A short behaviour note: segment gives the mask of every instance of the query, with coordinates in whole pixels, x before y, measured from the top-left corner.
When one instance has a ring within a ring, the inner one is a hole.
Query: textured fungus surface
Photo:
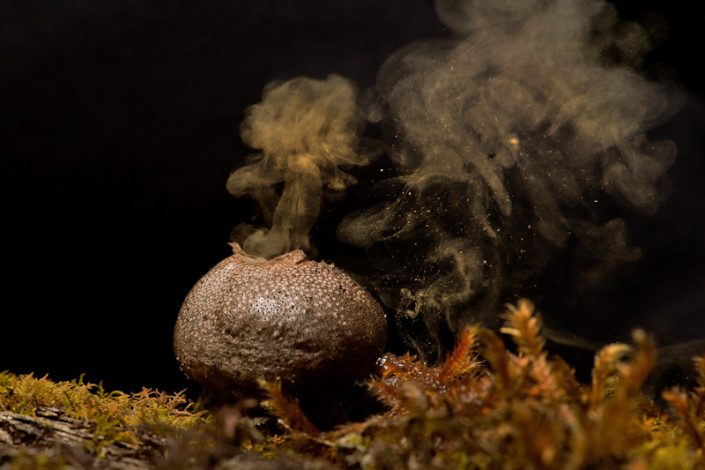
[[[280,380],[293,391],[310,392],[323,385],[327,388],[343,388],[370,371],[386,342],[386,320],[381,308],[368,292],[342,271],[329,264],[307,260],[302,251],[294,251],[268,261],[245,254],[238,245],[233,244],[234,254],[222,261],[198,281],[186,298],[180,312],[175,329],[175,350],[178,361],[186,374],[203,385],[215,388],[253,388],[258,379]]]

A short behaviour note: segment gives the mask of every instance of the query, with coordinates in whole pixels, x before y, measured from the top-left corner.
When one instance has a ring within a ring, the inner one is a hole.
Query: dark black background
[[[249,217],[252,206],[228,196],[224,186],[228,174],[249,151],[239,140],[238,127],[245,107],[258,101],[264,84],[302,74],[323,77],[332,72],[353,78],[363,87],[372,86],[377,68],[391,52],[415,39],[447,34],[436,19],[431,0],[357,0],[150,2],[143,0],[23,0],[3,7],[0,19],[0,112],[5,119],[0,132],[2,283],[0,293],[0,371],[48,373],[55,379],[74,378],[85,371],[88,380],[105,382],[107,387],[132,390],[149,385],[174,390],[187,386],[173,359],[171,334],[179,306],[192,284],[229,251],[226,245],[231,227]],[[670,66],[677,74],[691,97],[683,110],[658,132],[677,141],[680,153],[673,170],[674,194],[660,213],[649,221],[633,219],[634,238],[654,253],[643,266],[652,273],[648,286],[674,284],[674,296],[697,298],[673,320],[686,328],[702,326],[703,320],[687,316],[705,310],[696,292],[705,270],[705,168],[704,159],[705,110],[702,103],[705,81],[701,66],[705,22],[704,1],[617,2],[624,17],[652,21],[660,15],[669,25],[668,35],[648,58],[644,72]],[[645,320],[647,326],[669,325],[665,314],[659,321]],[[680,276],[696,281],[680,293]]]

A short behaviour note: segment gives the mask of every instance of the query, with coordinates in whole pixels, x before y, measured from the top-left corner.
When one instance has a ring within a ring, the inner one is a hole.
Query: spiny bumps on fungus
[[[197,282],[183,303],[175,328],[175,353],[183,371],[191,378],[211,389],[254,390],[260,380],[279,381],[294,394],[310,394],[319,389],[342,390],[371,371],[386,342],[386,320],[382,309],[369,293],[343,271],[329,264],[307,260],[305,255],[300,249],[269,260],[248,255],[237,244],[233,244],[233,254],[218,264]]]

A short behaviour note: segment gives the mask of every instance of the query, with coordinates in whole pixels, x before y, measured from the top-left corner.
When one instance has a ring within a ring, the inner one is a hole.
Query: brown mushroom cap
[[[368,292],[343,271],[329,264],[306,260],[304,253],[298,250],[270,260],[248,256],[234,243],[234,254],[219,263],[197,282],[183,303],[176,325],[174,342],[177,359],[185,374],[203,385],[214,388],[254,388],[259,379],[279,380],[293,392],[309,394],[319,389],[342,389],[371,371],[386,342],[386,319],[381,308]]]

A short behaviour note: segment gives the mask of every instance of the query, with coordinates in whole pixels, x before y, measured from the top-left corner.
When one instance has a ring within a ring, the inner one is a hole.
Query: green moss
[[[190,428],[207,420],[205,412],[196,404],[186,399],[183,392],[171,394],[145,388],[137,393],[126,393],[118,391],[107,392],[101,384],[84,382],[83,377],[73,381],[53,382],[46,376],[37,379],[33,374],[17,375],[8,372],[0,372],[0,410],[26,415],[34,416],[39,408],[46,407],[56,408],[66,417],[91,423],[93,427],[94,449],[98,450],[103,446],[118,442],[138,444],[137,430],[147,428],[158,433],[162,429],[174,430]]]

